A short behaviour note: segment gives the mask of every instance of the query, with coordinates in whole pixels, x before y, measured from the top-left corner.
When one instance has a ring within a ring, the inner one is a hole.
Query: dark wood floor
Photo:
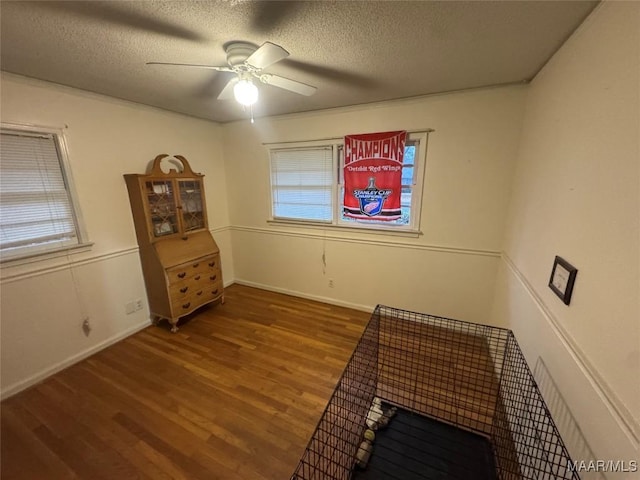
[[[171,334],[166,323],[146,329],[12,397],[1,403],[1,479],[14,479],[206,479],[289,479],[368,320],[369,314],[233,284],[226,292],[226,304],[205,309],[182,325],[178,334]]]

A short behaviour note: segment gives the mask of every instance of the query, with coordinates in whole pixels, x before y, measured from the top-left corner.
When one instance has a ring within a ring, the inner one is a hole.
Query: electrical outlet
[[[334,288],[334,283],[333,279],[329,279],[328,284],[329,288]]]
[[[132,301],[125,304],[125,308],[126,314],[131,314],[135,312],[136,310],[136,305],[134,301]]]
[[[142,309],[143,307],[143,303],[142,299],[139,298],[135,300],[135,310],[137,311]]]

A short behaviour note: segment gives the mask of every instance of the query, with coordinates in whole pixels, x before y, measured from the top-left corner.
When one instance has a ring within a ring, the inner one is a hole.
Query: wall
[[[126,316],[123,303],[145,295],[122,173],[143,172],[148,161],[161,152],[184,154],[205,175],[211,227],[222,250],[225,279],[368,310],[378,303],[513,328],[533,371],[547,371],[597,459],[637,459],[640,406],[640,252],[639,134],[638,3],[606,3],[600,6],[528,87],[494,88],[273,118],[221,126],[149,108],[10,75],[2,75],[2,121],[66,127],[72,170],[93,248],[90,252],[24,266],[2,268],[2,396],[6,396],[106,344],[148,324],[148,310]],[[349,133],[432,128],[427,161],[420,238],[411,238],[269,224],[269,156],[264,143],[339,137]],[[580,268],[571,307],[564,306],[547,287],[552,260],[557,253]],[[85,339],[79,325],[87,314],[95,328]],[[560,422],[563,438],[574,441],[564,421]]]
[[[445,316],[492,324],[491,311],[495,275],[499,260],[513,160],[517,150],[525,88],[517,86],[472,91],[256,120],[255,124],[239,122],[224,125],[224,147],[235,263],[235,278],[237,282],[371,311],[378,303]],[[266,223],[270,215],[269,168],[268,150],[263,143],[297,141],[341,137],[347,134],[405,129],[410,130],[435,129],[429,139],[421,222],[422,236],[415,238],[359,233],[332,228],[311,229]],[[329,279],[334,280],[334,288],[328,287]]]
[[[637,460],[640,431],[640,81],[640,4],[632,2],[602,3],[532,82],[528,95],[506,231],[504,253],[498,276],[494,316],[512,327],[533,369],[538,362],[544,363],[597,459]],[[564,258],[579,269],[570,306],[565,306],[547,286],[555,254]]]
[[[94,244],[90,251],[59,258],[18,265],[3,264],[1,271],[1,388],[3,398],[114,341],[150,324],[148,307],[131,315],[125,315],[125,303],[137,298],[146,299],[134,230],[123,173],[144,173],[149,162],[159,153],[182,154],[189,160],[195,171],[205,174],[210,226],[221,249],[224,275],[227,280],[233,280],[233,273],[225,177],[220,127],[212,123],[135,104],[7,74],[2,74],[1,93],[1,121],[6,122],[64,128],[68,149],[70,166],[89,237]],[[82,332],[81,325],[85,316],[89,317],[93,329],[87,338]]]

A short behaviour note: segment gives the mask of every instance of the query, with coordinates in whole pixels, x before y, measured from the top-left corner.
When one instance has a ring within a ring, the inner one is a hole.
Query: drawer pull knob
[[[177,276],[180,278],[184,278],[186,276],[186,272],[182,272],[183,273],[179,273]]]
[[[191,305],[189,301],[188,303],[182,305],[183,310],[184,309],[188,309],[190,306]]]
[[[217,289],[211,292],[213,293],[211,294],[216,295],[218,293],[218,289]]]
[[[201,290],[202,291],[198,291],[197,294],[198,296],[202,295],[203,291]]]
[[[209,262],[208,265],[209,267],[213,267],[215,266],[215,262]]]
[[[193,266],[193,268],[197,268],[199,265],[199,263],[195,263]]]
[[[201,276],[200,275],[196,275],[198,276],[194,277],[195,280],[200,280]]]
[[[181,294],[182,293],[184,293],[188,290],[188,286],[186,286],[180,289]]]
[[[217,279],[217,275],[213,275],[209,277],[211,281],[215,281]]]

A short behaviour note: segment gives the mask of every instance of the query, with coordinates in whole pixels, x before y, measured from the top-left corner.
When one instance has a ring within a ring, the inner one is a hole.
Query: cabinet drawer
[[[213,256],[200,258],[189,263],[169,268],[167,272],[168,281],[170,286],[183,281],[200,276],[201,277],[215,275],[219,278],[220,263],[218,254]]]
[[[184,315],[192,311],[198,307],[220,296],[224,290],[221,282],[215,282],[217,283],[203,285],[200,289],[194,291],[188,294],[172,296],[171,303],[172,315],[176,316],[176,317]]]
[[[169,295],[172,302],[179,302],[186,298],[193,296],[200,296],[205,292],[212,291],[222,286],[221,277],[217,274],[213,273],[209,275],[197,275],[197,276],[187,280],[170,286],[169,291]]]

